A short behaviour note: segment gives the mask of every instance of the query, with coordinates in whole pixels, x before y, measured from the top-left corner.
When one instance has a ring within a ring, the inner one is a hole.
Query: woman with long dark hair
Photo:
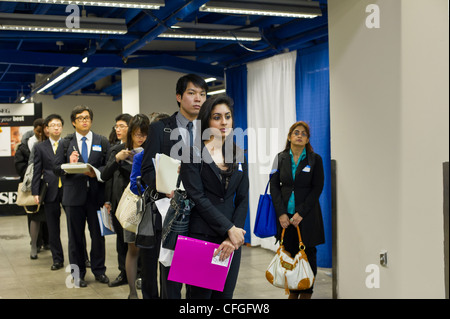
[[[241,252],[240,246],[244,243],[244,227],[248,206],[248,168],[243,151],[233,143],[233,100],[225,95],[210,97],[203,105],[197,118],[201,124],[202,141],[200,150],[193,148],[189,163],[185,161],[181,164],[180,175],[188,196],[193,200],[195,204],[190,217],[189,236],[195,238],[219,244],[216,255],[220,253],[220,259],[224,260],[234,253],[223,292],[216,291],[189,285],[189,299],[213,299],[218,298],[231,299],[234,291],[240,266]],[[201,154],[201,162],[194,160],[195,154]]]

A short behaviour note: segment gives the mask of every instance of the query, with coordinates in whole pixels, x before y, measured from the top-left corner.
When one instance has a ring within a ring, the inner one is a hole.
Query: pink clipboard
[[[233,254],[223,262],[219,262],[218,256],[213,259],[214,251],[221,245],[184,236],[178,236],[173,258],[170,269],[168,279],[174,281],[217,291],[223,291],[229,268],[232,260]]]

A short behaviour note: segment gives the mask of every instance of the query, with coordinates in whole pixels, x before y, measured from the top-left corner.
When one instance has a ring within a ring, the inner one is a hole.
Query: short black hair
[[[178,94],[182,96],[184,92],[185,92],[188,85],[188,83],[192,83],[195,86],[201,88],[205,91],[206,95],[208,92],[208,86],[206,82],[205,82],[203,78],[195,74],[188,74],[183,76],[177,81],[176,88],[176,92],[177,96]],[[177,100],[177,102],[180,107],[180,104]]]
[[[127,113],[124,113],[119,115],[115,118],[115,122],[119,121],[123,121],[127,123],[128,126],[128,124],[132,118],[132,116],[131,115]]]
[[[50,122],[54,119],[56,119],[60,120],[62,125],[64,126],[64,121],[62,117],[58,114],[51,114],[47,116],[44,120],[44,126],[48,126],[49,122]]]
[[[39,126],[43,126],[44,124],[44,119],[40,118],[38,118],[34,120],[33,123],[33,127],[35,128]]]
[[[76,120],[76,115],[81,113],[85,111],[88,111],[90,116],[91,121],[93,121],[93,111],[88,107],[90,106],[82,105],[78,105],[74,107],[71,114],[71,122],[75,122]]]

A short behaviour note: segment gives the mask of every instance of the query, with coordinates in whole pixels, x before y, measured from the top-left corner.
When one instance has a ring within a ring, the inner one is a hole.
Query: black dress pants
[[[232,299],[236,285],[240,266],[241,256],[241,248],[234,251],[229,271],[226,279],[224,288],[223,292],[212,290],[190,285],[187,284],[188,288],[187,299]]]
[[[60,238],[60,222],[61,210],[62,192],[62,188],[58,188],[58,193],[56,199],[52,202],[45,202],[45,211],[49,236],[49,240],[50,248],[52,255],[53,263],[64,263],[64,258],[63,249]]]
[[[157,274],[159,261],[159,255],[161,243],[161,231],[156,231],[156,240],[155,244],[152,248],[148,249],[144,248],[140,248],[141,270],[142,285],[141,289],[143,297],[143,299],[159,299],[158,283]]]
[[[231,264],[229,269],[224,288],[223,292],[212,290],[190,285],[187,285],[187,299],[232,299],[236,285],[240,267],[241,257],[241,248],[234,251]],[[223,238],[214,237],[202,234],[194,233],[196,234],[190,234],[191,237],[198,239],[215,243],[220,244],[223,242]]]
[[[101,234],[97,213],[98,208],[96,203],[97,199],[91,199],[89,194],[86,203],[82,206],[65,206],[68,220],[69,244],[69,259],[75,278],[74,264],[78,267],[80,278],[84,279],[86,272],[86,257],[85,230],[85,225],[87,221],[91,239],[91,247],[90,254],[91,270],[95,276],[104,275],[106,270],[105,263],[105,242],[104,238]]]
[[[169,267],[165,267],[164,265],[160,263],[160,272],[161,294],[161,299],[181,299],[181,295],[182,285],[184,284],[177,282],[168,280],[168,276],[170,271],[170,265]]]

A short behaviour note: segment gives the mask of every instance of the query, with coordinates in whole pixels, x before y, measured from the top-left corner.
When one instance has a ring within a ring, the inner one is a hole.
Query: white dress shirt
[[[86,142],[88,149],[88,159],[91,151],[93,135],[92,131],[89,131],[85,136],[87,137]],[[77,143],[80,155],[81,158],[82,146],[82,139],[83,135],[82,135],[77,132],[75,132],[76,134]]]

